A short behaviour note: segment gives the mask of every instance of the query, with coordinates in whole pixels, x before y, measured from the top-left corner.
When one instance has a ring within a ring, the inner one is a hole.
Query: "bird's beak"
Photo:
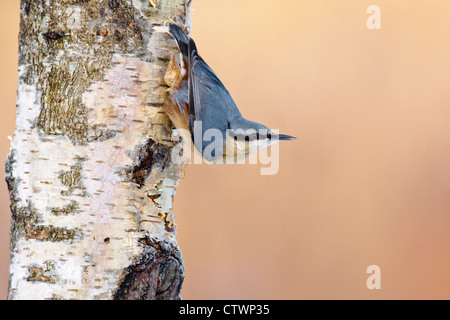
[[[297,138],[289,135],[281,134],[279,134],[275,136],[278,140],[283,141],[294,140]]]

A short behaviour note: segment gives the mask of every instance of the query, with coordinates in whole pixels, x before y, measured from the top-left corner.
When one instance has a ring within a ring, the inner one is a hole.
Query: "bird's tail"
[[[188,58],[188,44],[189,40],[186,34],[181,27],[175,24],[171,23],[169,26],[171,34],[173,35],[176,40],[181,53],[182,53],[183,57],[187,62]]]

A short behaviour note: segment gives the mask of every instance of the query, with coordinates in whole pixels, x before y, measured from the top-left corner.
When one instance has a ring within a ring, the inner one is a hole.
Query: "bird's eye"
[[[268,133],[267,136],[268,139],[271,139],[271,133]]]

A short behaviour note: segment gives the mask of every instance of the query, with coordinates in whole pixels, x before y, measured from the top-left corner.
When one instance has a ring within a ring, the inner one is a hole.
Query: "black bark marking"
[[[23,2],[22,0],[24,11],[25,14],[28,15],[30,11],[30,7],[31,3],[32,0],[24,0]]]
[[[113,10],[119,8],[120,5],[118,1],[116,0],[110,0],[108,4],[109,8]]]
[[[13,151],[11,151],[7,158],[7,159],[5,163],[5,178],[10,197],[11,203],[11,208],[17,200],[15,197],[17,193],[16,190],[17,186],[17,182],[13,174],[13,166],[16,161],[15,156]]]
[[[46,39],[49,40],[57,40],[61,39],[64,35],[54,31],[50,31],[43,34]]]
[[[131,170],[132,180],[138,184],[140,189],[145,183],[145,181],[154,166],[160,167],[164,170],[169,163],[170,159],[170,153],[172,149],[171,147],[158,143],[151,139],[149,139],[139,150],[137,154],[136,164]]]
[[[176,300],[180,299],[179,295],[184,277],[184,268],[182,264],[182,259],[180,251],[175,247],[166,242],[156,242],[147,238],[142,238],[139,242],[143,249],[143,252],[138,262],[128,267],[123,281],[114,295],[114,300]]]

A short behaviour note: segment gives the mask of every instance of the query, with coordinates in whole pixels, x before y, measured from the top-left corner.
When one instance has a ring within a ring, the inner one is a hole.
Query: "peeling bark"
[[[177,299],[182,285],[184,268],[177,243],[172,211],[173,199],[179,180],[183,176],[184,165],[171,162],[171,153],[180,140],[172,135],[172,126],[164,110],[164,103],[169,96],[164,76],[171,56],[177,52],[176,44],[170,36],[158,29],[166,20],[189,24],[189,0],[168,0],[156,2],[156,8],[147,0],[22,0],[19,42],[19,75],[16,128],[5,170],[11,201],[12,223],[11,230],[9,299]]]

